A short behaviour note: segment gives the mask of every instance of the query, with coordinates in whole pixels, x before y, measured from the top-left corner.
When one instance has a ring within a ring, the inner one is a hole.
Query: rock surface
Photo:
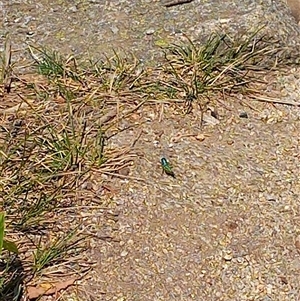
[[[132,52],[140,58],[150,61],[154,59],[160,51],[159,47],[171,42],[181,40],[183,33],[195,40],[200,40],[206,37],[212,32],[218,31],[233,34],[247,30],[252,31],[264,26],[264,32],[279,39],[283,45],[290,45],[296,50],[300,43],[300,30],[289,8],[281,0],[272,1],[246,0],[240,1],[198,0],[171,7],[164,7],[163,2],[152,0],[121,1],[117,0],[107,1],[77,1],[57,0],[53,1],[43,0],[37,2],[28,0],[12,0],[0,2],[2,8],[4,20],[1,30],[0,45],[3,41],[5,32],[11,33],[15,50],[23,49],[29,44],[46,46],[64,53],[73,53],[78,55],[98,58],[115,50],[122,52]],[[296,18],[295,9],[297,1],[288,1]]]

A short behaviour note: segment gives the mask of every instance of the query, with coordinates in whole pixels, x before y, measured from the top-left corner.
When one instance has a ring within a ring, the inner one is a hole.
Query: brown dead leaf
[[[51,283],[42,283],[36,286],[28,286],[27,289],[27,295],[30,300],[35,299],[43,295],[51,295],[56,293],[61,290],[65,289],[74,284],[74,282],[78,279],[74,278],[61,282]]]

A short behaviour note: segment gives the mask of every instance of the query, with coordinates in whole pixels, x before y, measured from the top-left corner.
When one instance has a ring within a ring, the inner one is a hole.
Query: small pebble
[[[147,35],[151,35],[154,34],[155,30],[152,28],[151,28],[147,30],[146,33]]]
[[[225,261],[231,261],[233,257],[232,252],[231,251],[227,251],[224,255],[223,257]]]
[[[73,6],[69,8],[69,11],[73,13],[77,12],[77,7],[75,6]]]
[[[120,256],[122,257],[126,257],[128,255],[128,251],[125,250],[121,252]]]
[[[248,118],[248,116],[247,112],[241,112],[239,115],[240,118]]]

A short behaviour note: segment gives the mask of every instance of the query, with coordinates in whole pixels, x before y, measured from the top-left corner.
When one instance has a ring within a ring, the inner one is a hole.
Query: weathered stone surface
[[[300,43],[300,31],[295,18],[298,20],[297,9],[300,0],[288,0],[291,10],[280,0],[224,0],[196,0],[170,7],[165,7],[161,1],[143,0],[82,1],[75,3],[73,1],[59,0],[50,1],[46,0],[37,1],[25,0],[1,1],[4,23],[2,24],[0,45],[4,38],[4,33],[8,31],[13,39],[14,48],[21,49],[25,47],[27,43],[51,47],[65,53],[82,54],[86,56],[99,57],[104,53],[108,54],[114,49],[126,52],[133,52],[139,57],[153,59],[159,51],[158,47],[182,38],[182,32],[193,39],[200,39],[215,31],[233,34],[247,30],[254,30],[265,25],[264,32],[279,39],[283,45],[289,45],[293,47],[293,52],[298,50]]]
[[[300,26],[300,0],[286,0],[287,4],[288,5],[290,9],[292,14]]]

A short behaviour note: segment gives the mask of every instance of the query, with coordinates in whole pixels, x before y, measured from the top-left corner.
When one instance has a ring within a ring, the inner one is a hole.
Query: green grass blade
[[[3,242],[3,249],[8,250],[6,251],[12,252],[16,254],[18,254],[18,250],[17,246],[14,242],[10,241],[4,239]]]
[[[1,212],[0,215],[0,256],[2,251],[4,239],[4,216],[5,216],[4,212]]]

